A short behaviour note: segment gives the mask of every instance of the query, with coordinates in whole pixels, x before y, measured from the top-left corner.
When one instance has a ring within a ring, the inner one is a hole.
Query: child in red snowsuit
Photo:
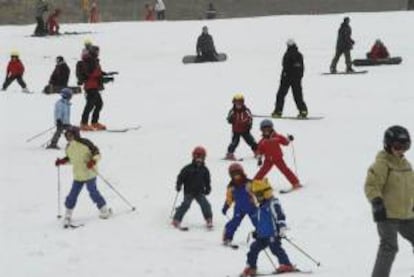
[[[260,141],[258,145],[257,152],[258,155],[263,155],[265,159],[263,164],[255,176],[254,179],[262,180],[274,165],[278,168],[291,184],[294,190],[301,187],[301,186],[299,181],[297,177],[288,167],[283,159],[283,154],[280,145],[287,145],[294,139],[292,135],[284,136],[276,133],[273,128],[273,121],[266,119],[261,122],[260,126],[262,133],[263,137]]]
[[[372,59],[382,59],[389,58],[389,56],[390,56],[388,51],[384,44],[383,44],[381,40],[377,39],[374,44],[369,53],[367,53],[367,58]]]
[[[22,87],[23,91],[27,93],[28,92],[26,84],[23,79],[23,74],[25,69],[23,63],[20,61],[18,52],[14,50],[11,54],[11,58],[9,62],[7,67],[6,78],[3,84],[2,89],[4,92],[8,87],[14,80],[17,80],[18,84]]]
[[[57,19],[60,14],[60,9],[55,9],[55,11],[49,16],[47,21],[48,31],[49,35],[55,35],[59,34],[59,25]]]

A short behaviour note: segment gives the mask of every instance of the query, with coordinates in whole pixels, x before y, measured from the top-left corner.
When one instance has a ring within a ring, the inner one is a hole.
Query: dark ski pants
[[[17,80],[18,84],[24,89],[26,88],[26,84],[23,79],[21,74],[18,76],[11,76],[6,78],[4,83],[3,84],[3,90],[6,90],[11,83],[15,80]]]
[[[414,249],[414,219],[412,220],[388,220],[381,222],[377,223],[377,228],[380,239],[380,243],[379,248],[377,254],[375,265],[373,270],[372,277],[386,277],[390,276],[390,273],[393,262],[397,252],[398,252],[398,246],[397,237],[398,233],[403,237],[409,241]]]
[[[297,177],[289,168],[286,164],[283,159],[278,159],[280,160],[273,161],[265,160],[262,166],[256,174],[254,178],[255,179],[261,180],[264,178],[274,165],[280,170],[282,174],[286,177],[293,187],[299,185],[299,181]]]
[[[224,240],[232,240],[234,235],[234,234],[245,216],[248,215],[254,227],[257,223],[257,216],[256,209],[253,209],[248,213],[244,211],[238,211],[234,210],[234,213],[232,219],[228,222],[226,223],[224,233]]]
[[[56,130],[51,140],[51,141],[50,145],[57,146],[58,141],[60,138],[63,132],[69,125],[57,125],[56,128]]]
[[[86,104],[83,111],[82,116],[81,123],[84,124],[88,124],[89,119],[89,115],[93,110],[91,123],[94,124],[94,123],[98,123],[101,109],[102,109],[103,105],[103,103],[102,98],[100,93],[97,89],[94,89],[90,90],[86,90]]]
[[[90,197],[97,206],[98,208],[99,209],[107,204],[105,200],[97,189],[96,182],[96,177],[86,181],[78,181],[74,180],[72,186],[71,190],[69,194],[66,198],[65,205],[67,209],[72,209],[75,207],[77,200],[78,196],[82,189],[84,184],[86,184],[87,189],[89,193]]]
[[[198,203],[199,204],[202,211],[203,216],[206,220],[208,219],[212,219],[212,211],[211,206],[204,194],[200,194],[195,196],[190,194],[184,194],[184,198],[183,201],[179,207],[177,208],[174,216],[173,219],[179,222],[181,222],[186,212],[187,212],[191,205],[193,200],[195,199]]]
[[[36,17],[36,20],[37,24],[35,29],[34,34],[38,36],[42,36],[46,35],[47,31],[45,23],[42,16],[38,17]]]
[[[253,151],[255,151],[257,148],[257,144],[254,138],[251,134],[250,132],[240,133],[235,133],[233,132],[232,136],[232,140],[229,146],[228,147],[228,153],[234,153],[234,152],[238,145],[240,141],[240,137],[242,137],[252,150]]]
[[[307,114],[307,107],[304,101],[303,96],[301,81],[301,79],[295,78],[290,78],[282,77],[280,83],[279,89],[276,96],[275,112],[281,114],[282,114],[284,106],[285,98],[291,86],[292,89],[293,96],[298,110],[303,113],[306,112]]]
[[[158,11],[157,14],[157,20],[164,20],[165,18],[165,10],[161,10],[163,11]]]
[[[350,50],[336,50],[335,55],[331,63],[330,69],[336,71],[336,69],[337,63],[341,55],[344,54],[345,58],[346,70],[348,70],[352,69],[352,63],[351,59]]]
[[[269,247],[271,251],[277,258],[280,265],[282,264],[287,265],[292,265],[284,249],[282,248],[280,238],[278,237],[272,237],[270,238],[259,238],[254,241],[250,246],[250,250],[247,254],[247,264],[252,268],[257,268],[257,261],[259,253],[263,250]]]

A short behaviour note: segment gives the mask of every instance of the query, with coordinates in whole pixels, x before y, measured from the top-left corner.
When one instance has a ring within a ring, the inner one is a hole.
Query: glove
[[[257,166],[261,166],[263,163],[262,158],[260,155],[257,160]]]
[[[66,158],[61,158],[63,159],[57,158],[55,162],[55,166],[58,166],[66,164],[68,161]]]
[[[226,203],[225,203],[222,209],[223,216],[224,215],[226,215],[228,208],[229,210],[229,205]]]
[[[94,160],[89,160],[87,163],[87,167],[88,169],[92,169],[96,164],[96,161]]]
[[[210,187],[206,187],[204,190],[204,194],[206,195],[210,194],[211,190],[211,188]]]
[[[374,221],[377,222],[385,221],[387,219],[386,210],[382,198],[378,197],[372,200],[372,205]]]
[[[176,191],[179,192],[181,191],[181,186],[180,185],[176,185]]]
[[[63,124],[61,120],[59,118],[56,122],[57,129],[58,128],[62,128],[63,126]]]
[[[280,238],[285,238],[287,233],[287,227],[280,227],[279,232],[279,234],[278,234]]]
[[[254,230],[251,234],[254,239],[257,239],[257,232],[255,231]]]
[[[294,136],[289,134],[288,135],[287,137],[289,141],[293,141],[294,140]]]

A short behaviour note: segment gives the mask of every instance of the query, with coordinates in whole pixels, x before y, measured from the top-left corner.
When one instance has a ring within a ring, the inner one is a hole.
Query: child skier
[[[266,119],[261,122],[260,127],[263,137],[260,141],[258,145],[257,152],[259,156],[264,155],[265,159],[263,164],[259,170],[256,174],[254,179],[262,180],[274,165],[278,168],[291,184],[293,189],[297,189],[302,187],[298,179],[294,173],[288,167],[283,159],[283,154],[280,145],[287,145],[295,139],[292,135],[284,136],[275,132],[273,128],[273,121]],[[261,157],[259,157],[259,164],[261,164]]]
[[[78,197],[85,183],[91,198],[96,205],[100,212],[99,218],[108,219],[112,213],[111,209],[107,207],[106,202],[98,190],[96,184],[97,169],[96,165],[100,157],[99,149],[89,140],[80,137],[80,128],[72,126],[65,130],[65,136],[68,142],[66,149],[66,156],[63,158],[57,158],[55,162],[56,167],[69,163],[73,164],[73,171],[74,179],[71,190],[66,198],[65,203],[66,211],[64,221],[64,227],[67,228],[72,226],[71,221],[73,210],[76,204]]]
[[[68,88],[61,89],[61,98],[55,103],[54,114],[55,122],[56,126],[56,130],[52,138],[50,144],[45,148],[50,149],[60,149],[57,144],[59,139],[61,135],[64,130],[71,126],[70,121],[70,113],[71,103],[70,101],[72,97],[72,90]]]
[[[250,246],[249,252],[247,254],[247,265],[240,277],[246,277],[255,276],[257,272],[257,261],[259,253],[269,247],[271,251],[277,258],[279,262],[279,266],[276,270],[277,273],[293,272],[297,270],[295,268],[291,263],[286,253],[281,244],[281,238],[286,237],[286,230],[285,215],[278,199],[273,196],[272,189],[266,178],[263,180],[253,180],[251,189],[256,198],[259,203],[259,207],[257,211],[257,219],[258,219],[255,232],[253,234],[255,240]]]
[[[236,160],[234,152],[238,145],[240,141],[240,137],[242,137],[250,147],[254,153],[257,148],[257,144],[254,138],[250,132],[252,125],[252,116],[250,110],[245,106],[244,101],[244,96],[241,94],[236,94],[233,98],[233,105],[232,109],[228,112],[227,120],[232,126],[232,140],[228,148],[226,159],[231,160]]]
[[[191,203],[195,199],[200,206],[208,228],[210,229],[213,227],[212,220],[212,211],[211,206],[206,197],[211,192],[210,179],[210,174],[208,169],[205,165],[206,150],[203,147],[199,146],[192,151],[192,162],[181,170],[177,178],[176,187],[176,191],[179,192],[184,184],[184,198],[182,204],[177,208],[173,218],[172,225],[177,228],[181,228],[180,224],[185,214],[190,207]]]
[[[250,185],[251,181],[247,178],[242,166],[238,163],[232,163],[228,169],[231,180],[227,188],[226,199],[222,209],[222,214],[226,215],[228,209],[229,209],[233,202],[235,203],[233,217],[225,226],[223,237],[223,245],[230,245],[233,238],[235,232],[246,214],[248,215],[253,225],[256,226],[257,220],[256,207],[254,199],[249,190]]]
[[[3,84],[2,89],[4,91],[6,90],[11,83],[15,80],[17,80],[18,84],[22,87],[22,91],[26,93],[29,93],[26,84],[23,79],[23,75],[25,69],[23,64],[19,58],[19,53],[16,51],[12,51],[11,54],[11,58],[9,62],[7,67],[6,78]]]

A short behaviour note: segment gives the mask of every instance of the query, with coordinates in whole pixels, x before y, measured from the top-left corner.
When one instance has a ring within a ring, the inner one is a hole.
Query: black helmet
[[[273,123],[272,121],[268,119],[265,119],[261,121],[260,125],[260,129],[263,130],[265,128],[273,128]]]
[[[410,148],[411,142],[410,136],[408,130],[405,128],[401,126],[396,125],[389,127],[386,131],[385,130],[383,144],[384,142],[384,149],[389,152],[391,150],[391,146],[397,149],[402,149],[407,150]]]
[[[80,137],[80,131],[79,127],[75,126],[68,126],[70,127],[66,128],[65,135],[66,138],[68,134],[72,134],[75,139],[79,139]]]

